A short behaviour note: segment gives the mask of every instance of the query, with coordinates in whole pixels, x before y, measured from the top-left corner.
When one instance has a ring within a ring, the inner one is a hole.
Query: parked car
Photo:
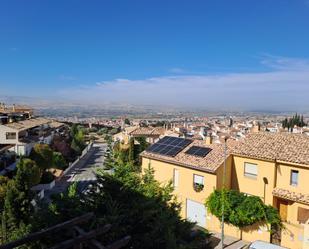
[[[249,245],[249,249],[290,249],[288,248],[277,245],[269,243],[262,241],[258,240],[253,242]]]

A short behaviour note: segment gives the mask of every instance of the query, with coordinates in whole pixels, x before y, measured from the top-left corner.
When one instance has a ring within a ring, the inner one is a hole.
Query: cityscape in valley
[[[0,2],[0,25],[3,38],[0,43],[0,113],[0,249],[63,249],[67,248],[108,249],[309,249],[309,118],[308,97],[309,87],[309,6],[308,1],[247,1],[243,0],[227,1],[95,1],[13,1]]]

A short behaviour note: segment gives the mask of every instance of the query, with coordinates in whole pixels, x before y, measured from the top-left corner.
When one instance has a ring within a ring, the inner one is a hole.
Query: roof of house
[[[276,133],[261,132],[249,134],[245,139],[240,141],[233,151],[233,154],[243,156],[275,161],[275,160],[305,165],[309,165],[309,136],[302,134],[280,133]]]
[[[49,126],[52,128],[58,128],[64,126],[64,123],[63,123],[56,121],[53,120],[50,124],[49,122]]]
[[[15,146],[14,144],[0,144],[0,152],[2,152],[7,150]]]
[[[128,126],[130,127],[125,127],[125,130],[128,134],[129,133],[137,129],[139,127],[137,126]]]
[[[198,140],[194,140],[191,144],[186,147],[174,157],[166,156],[153,153],[147,151],[141,152],[141,156],[151,159],[153,159],[190,168],[213,173],[223,164],[224,160],[224,144],[216,144],[206,145],[204,141]],[[212,149],[205,157],[200,157],[192,155],[186,154],[186,151],[193,146],[198,146]],[[227,155],[228,157],[231,151],[231,150],[235,145],[236,141],[230,139],[227,143],[228,146]]]
[[[43,118],[32,118],[27,120],[16,122],[5,124],[4,126],[20,131],[28,129],[45,124],[47,124],[51,122],[51,120]]]
[[[26,106],[22,105],[8,106],[1,106],[1,102],[0,105],[0,112],[9,113],[26,112],[33,112],[33,108]]]
[[[164,134],[167,136],[178,137],[180,136],[179,133],[175,132],[172,130],[166,130]]]
[[[272,192],[274,196],[285,199],[309,205],[309,195],[308,195],[302,193],[294,192],[284,189],[279,188],[275,188]]]
[[[140,136],[144,135],[147,136],[159,136],[165,133],[165,129],[161,127],[140,127],[130,132],[129,134],[135,136],[139,135]]]

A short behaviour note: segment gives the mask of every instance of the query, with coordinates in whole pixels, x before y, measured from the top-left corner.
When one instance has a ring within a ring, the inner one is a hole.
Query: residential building
[[[25,155],[29,155],[34,144],[39,143],[43,143],[50,144],[52,140],[54,133],[60,129],[64,124],[48,119],[42,118],[32,118],[21,121],[8,123],[4,124],[0,124],[0,145],[11,145],[10,151],[15,151],[16,154],[20,156]]]
[[[177,150],[176,154],[171,156],[165,147],[159,142],[142,153],[142,168],[153,167],[155,172],[155,178],[162,183],[166,183],[172,180],[175,188],[174,193],[182,205],[181,216],[194,221],[199,225],[211,231],[221,232],[220,221],[209,213],[204,205],[206,199],[214,189],[219,189],[223,187],[223,177],[224,159],[226,159],[225,187],[237,190],[246,194],[260,197],[266,204],[278,208],[281,217],[285,228],[271,236],[269,228],[264,224],[259,224],[240,230],[229,225],[225,225],[225,234],[249,241],[260,240],[276,243],[289,248],[309,248],[309,184],[305,180],[309,178],[309,136],[301,134],[260,132],[250,134],[245,138],[239,141],[228,140],[226,155],[224,151],[224,144],[208,144],[204,141],[193,141]],[[198,153],[207,150],[206,154]],[[195,153],[189,151],[200,151]]]
[[[151,144],[159,140],[160,137],[164,136],[166,129],[162,127],[126,127],[123,131],[114,135],[113,136],[113,140],[116,141],[121,141],[127,144],[131,137],[132,138],[145,137],[147,142]]]
[[[240,142],[233,152],[233,167],[232,188],[237,189],[242,192],[261,197],[265,203],[278,208],[285,227],[278,236],[281,241],[281,245],[291,248],[309,248],[309,227],[308,223],[309,215],[309,136],[300,134],[277,133],[273,134],[269,133],[257,133],[250,135],[245,139]]]

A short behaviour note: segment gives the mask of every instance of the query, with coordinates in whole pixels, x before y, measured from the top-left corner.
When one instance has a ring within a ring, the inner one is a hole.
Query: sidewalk
[[[247,245],[249,245],[249,242],[241,240],[237,238],[230,236],[225,236],[224,239],[224,248],[227,249],[239,249],[246,248]],[[219,233],[213,233],[210,240],[211,240],[211,248],[217,249],[221,249],[221,234]]]

